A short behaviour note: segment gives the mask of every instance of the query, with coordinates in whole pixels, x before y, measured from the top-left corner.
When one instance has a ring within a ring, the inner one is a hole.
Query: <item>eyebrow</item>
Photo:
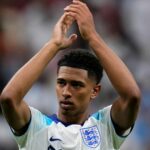
[[[81,81],[77,80],[69,80],[70,83],[76,83],[81,85],[85,85],[85,83]],[[67,81],[63,78],[57,78],[57,81]]]

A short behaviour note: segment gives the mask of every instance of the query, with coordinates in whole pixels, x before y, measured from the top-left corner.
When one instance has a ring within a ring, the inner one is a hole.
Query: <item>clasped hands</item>
[[[52,38],[50,41],[54,44],[56,45],[58,50],[64,49],[69,47],[75,42],[77,38],[77,34],[74,33],[67,37],[67,33],[70,27],[74,21],[76,21],[81,35],[83,39],[89,42],[94,34],[96,33],[95,27],[92,14],[88,7],[85,3],[78,0],[73,0],[73,1],[71,4],[64,8],[64,13],[58,21],[55,26],[53,32]]]

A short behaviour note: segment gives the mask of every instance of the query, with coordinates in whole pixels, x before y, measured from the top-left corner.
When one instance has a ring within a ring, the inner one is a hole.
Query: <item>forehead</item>
[[[64,78],[70,80],[87,80],[88,78],[88,71],[83,69],[76,68],[64,66],[61,66],[58,71],[57,78]]]

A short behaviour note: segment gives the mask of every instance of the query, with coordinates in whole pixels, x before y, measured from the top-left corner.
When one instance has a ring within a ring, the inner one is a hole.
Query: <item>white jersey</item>
[[[116,134],[116,133],[111,120],[110,113],[111,106],[109,106],[101,110],[90,116],[86,122],[82,125],[73,124],[71,125],[65,125],[56,118],[54,117],[48,117],[37,110],[31,107],[30,106],[32,116],[31,121],[31,122],[28,129],[24,135],[20,136],[15,136],[15,138],[19,147],[19,150],[119,150],[119,149],[121,145],[124,141],[126,137],[127,136],[121,137]]]

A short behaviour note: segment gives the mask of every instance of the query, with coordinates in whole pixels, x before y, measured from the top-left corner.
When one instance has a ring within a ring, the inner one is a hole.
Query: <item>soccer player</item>
[[[42,49],[32,58],[16,73],[3,90],[0,100],[2,111],[9,124],[14,135],[20,150],[98,150],[118,150],[125,139],[130,133],[134,125],[138,113],[140,102],[140,91],[133,77],[126,66],[121,60],[105,43],[97,33],[94,24],[93,17],[89,9],[85,3],[75,0],[73,2],[73,3],[66,7],[64,15],[62,16],[54,27],[52,39],[46,43]],[[56,89],[59,106],[58,113],[57,115],[47,116],[33,107],[27,105],[23,98],[37,79],[38,79],[46,67],[59,51],[72,45],[77,38],[77,34],[73,34],[68,38],[66,35],[68,30],[71,25],[73,20],[76,21],[80,32],[83,38],[89,45],[93,51],[89,52],[86,50],[74,50],[63,56],[58,63],[57,78]],[[102,68],[104,69],[113,86],[118,94],[118,96],[115,101],[111,105],[99,110],[94,114],[90,114],[89,109],[90,104],[100,92],[101,86],[100,82],[102,75]]]

